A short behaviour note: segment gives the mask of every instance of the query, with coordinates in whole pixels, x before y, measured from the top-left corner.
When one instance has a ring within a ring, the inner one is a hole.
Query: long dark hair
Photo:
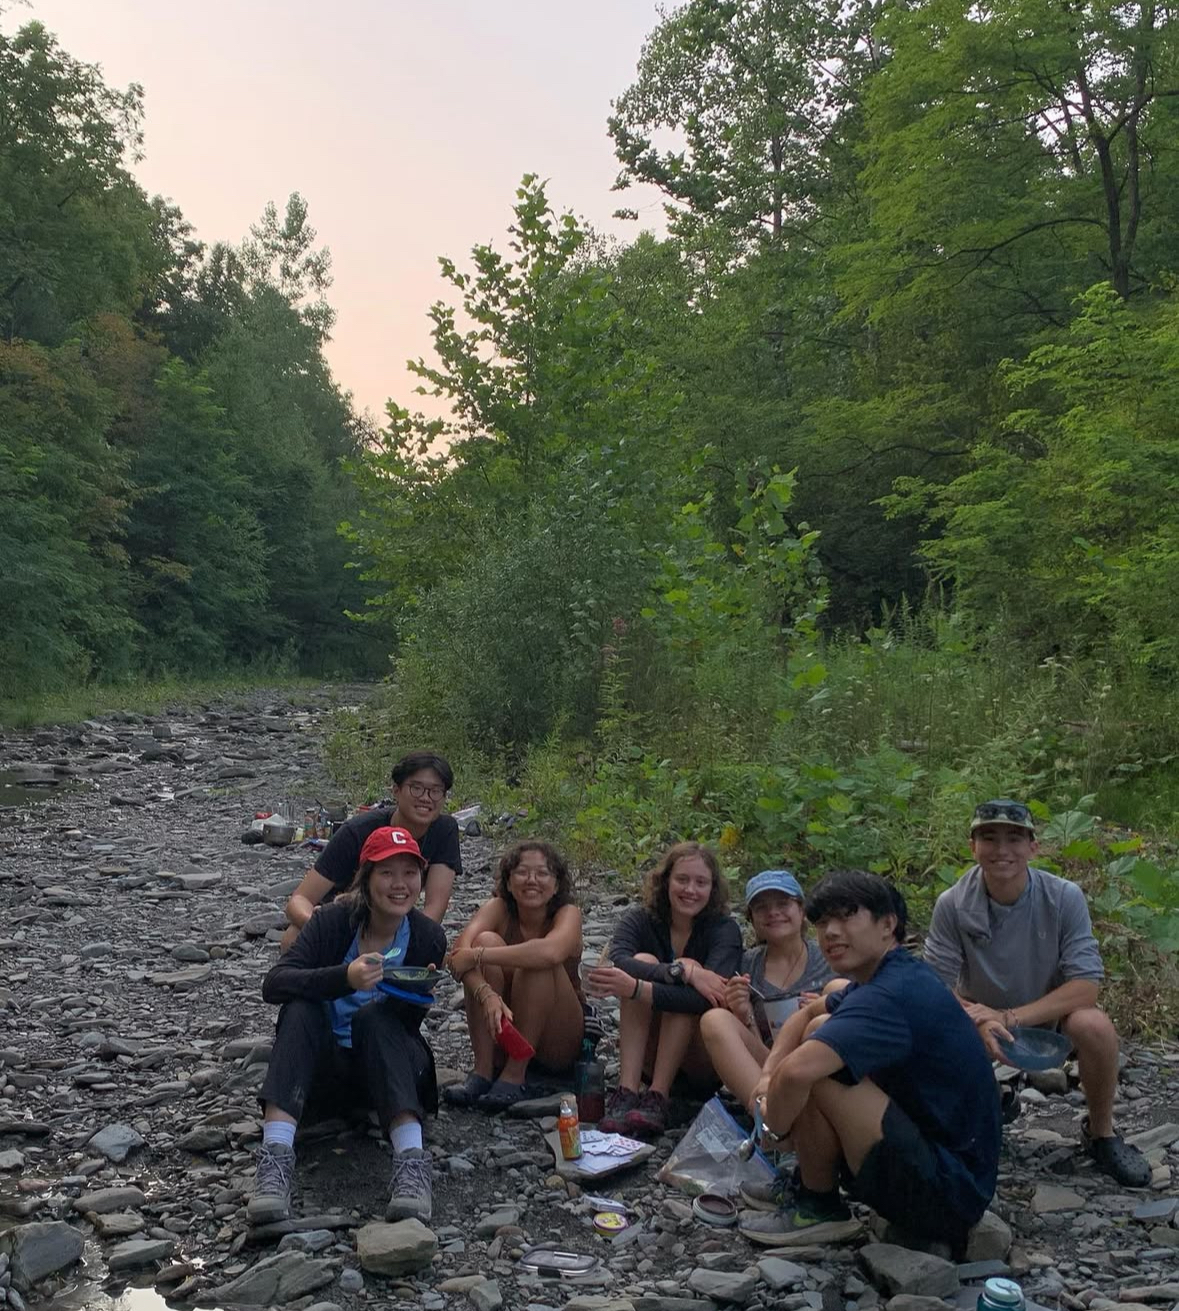
[[[729,909],[729,891],[715,852],[709,847],[697,842],[683,842],[674,845],[665,852],[657,864],[646,876],[643,897],[644,906],[662,922],[668,924],[672,921],[668,886],[672,870],[676,862],[684,857],[699,856],[707,864],[712,876],[712,890],[708,902],[700,914],[726,914]]]
[[[493,888],[494,895],[506,902],[512,918],[518,919],[518,909],[516,900],[509,887],[510,876],[520,863],[523,855],[529,852],[538,852],[543,856],[547,867],[557,877],[555,890],[546,907],[546,914],[550,919],[559,908],[574,901],[571,872],[563,856],[552,844],[539,840],[527,840],[519,843],[504,853],[499,862]]]

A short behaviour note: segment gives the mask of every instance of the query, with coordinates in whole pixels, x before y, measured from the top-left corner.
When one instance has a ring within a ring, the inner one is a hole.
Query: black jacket
[[[352,906],[333,903],[317,910],[306,923],[295,942],[266,975],[262,987],[263,1000],[276,1004],[298,999],[329,1001],[346,996],[354,991],[347,979],[347,967],[343,962],[357,929],[351,917]],[[403,963],[411,966],[441,965],[446,947],[446,938],[441,926],[414,908],[409,912],[410,937]],[[384,1003],[403,1007],[407,1017],[419,1024],[425,1009],[390,997]]]
[[[688,984],[677,984],[670,980],[667,966],[677,958],[670,937],[670,928],[644,907],[633,907],[624,911],[615,928],[610,945],[610,959],[614,965],[636,978],[653,982],[653,1006],[656,1011],[702,1014],[711,1008],[709,1001]],[[729,916],[703,912],[696,917],[682,956],[695,960],[722,977],[731,977],[739,966],[743,946],[739,925]],[[638,953],[653,954],[660,964],[633,959]]]

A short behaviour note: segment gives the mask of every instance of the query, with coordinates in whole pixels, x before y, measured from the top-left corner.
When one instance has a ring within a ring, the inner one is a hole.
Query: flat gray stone
[[[715,1311],[715,1303],[710,1299],[669,1296],[654,1294],[644,1294],[635,1300],[635,1311]]]
[[[757,1267],[762,1279],[775,1291],[798,1287],[806,1281],[807,1269],[795,1263],[776,1256],[768,1256],[757,1261]]]
[[[411,1218],[392,1223],[375,1222],[364,1226],[357,1232],[357,1252],[363,1269],[375,1274],[397,1275],[423,1269],[430,1265],[438,1249],[438,1241],[434,1233],[418,1220]]]
[[[908,1294],[942,1297],[958,1292],[959,1283],[956,1267],[952,1263],[934,1255],[915,1251],[895,1244],[873,1243],[864,1246],[858,1254],[860,1262],[875,1286],[886,1295]]]
[[[315,1260],[301,1253],[287,1251],[264,1258],[235,1279],[212,1290],[210,1296],[215,1302],[268,1307],[279,1306],[304,1296],[333,1281],[333,1274],[326,1262]]]
[[[629,1297],[588,1294],[575,1297],[564,1305],[564,1311],[635,1311],[635,1303]],[[474,1301],[473,1291],[470,1295]]]
[[[902,1294],[893,1297],[886,1303],[886,1311],[947,1311],[947,1303],[939,1298],[907,1294]]]
[[[497,1311],[503,1304],[503,1298],[498,1283],[494,1280],[486,1280],[474,1286],[468,1291],[467,1296],[477,1311]]]
[[[335,1235],[331,1229],[317,1229],[304,1232],[295,1231],[283,1236],[278,1245],[278,1251],[294,1250],[312,1254],[331,1245],[335,1240]]]
[[[178,992],[189,991],[205,981],[212,975],[213,969],[212,963],[193,965],[179,971],[161,972],[149,976],[149,982],[154,986],[169,987]]]
[[[175,1250],[175,1244],[172,1240],[150,1239],[130,1239],[116,1245],[107,1255],[108,1270],[113,1274],[128,1270],[140,1268],[171,1257]]]
[[[94,1213],[100,1214],[140,1207],[147,1201],[145,1195],[138,1187],[128,1186],[106,1188],[83,1194],[73,1201],[73,1209],[80,1214]]]
[[[0,1252],[9,1258],[13,1282],[20,1289],[27,1290],[34,1284],[52,1274],[69,1266],[81,1259],[84,1247],[82,1234],[64,1221],[31,1222],[18,1226],[0,1235]]]
[[[116,1123],[104,1127],[91,1137],[88,1145],[113,1162],[122,1163],[129,1155],[145,1146],[145,1141],[135,1129],[124,1123]]]
[[[1179,1124],[1167,1122],[1128,1136],[1125,1140],[1146,1154],[1156,1150],[1168,1148],[1179,1142]]]
[[[219,1150],[227,1145],[228,1137],[224,1129],[216,1126],[198,1126],[177,1140],[177,1146],[186,1151],[201,1153]]]
[[[1145,1203],[1137,1207],[1132,1213],[1132,1218],[1141,1221],[1161,1221],[1165,1222],[1171,1219],[1179,1207],[1179,1198],[1170,1197],[1160,1199]]]
[[[144,1218],[134,1211],[120,1211],[101,1215],[95,1214],[94,1221],[96,1230],[100,1238],[107,1241],[126,1239],[142,1231],[145,1226]]]
[[[726,1272],[695,1268],[688,1277],[687,1286],[691,1291],[718,1302],[743,1305],[750,1299],[759,1284],[755,1274]]]
[[[520,1208],[515,1206],[504,1206],[482,1218],[476,1223],[475,1232],[477,1237],[484,1238],[492,1238],[501,1227],[518,1225],[520,1214]]]
[[[22,1152],[17,1149],[0,1150],[0,1171],[20,1170],[24,1167],[26,1158]]]
[[[965,1256],[966,1262],[977,1262],[989,1260],[1004,1260],[1010,1251],[1013,1239],[1012,1229],[1003,1219],[991,1211],[986,1211],[982,1218],[969,1232]]]
[[[1030,1205],[1034,1214],[1045,1214],[1075,1211],[1086,1209],[1086,1200],[1075,1190],[1056,1185],[1040,1184],[1036,1188]]]

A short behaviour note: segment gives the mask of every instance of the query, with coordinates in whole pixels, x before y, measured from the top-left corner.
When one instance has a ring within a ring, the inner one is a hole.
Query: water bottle
[[[1027,1305],[1021,1286],[1011,1279],[996,1277],[986,1280],[977,1300],[977,1311],[1024,1311]]]
[[[582,1155],[578,1114],[575,1098],[572,1093],[563,1093],[561,1097],[558,1121],[558,1131],[561,1150],[563,1158],[570,1161],[579,1159]]]
[[[603,1063],[594,1058],[592,1043],[583,1043],[581,1059],[575,1065],[575,1091],[578,1117],[581,1122],[596,1125],[605,1115],[605,1068]]]

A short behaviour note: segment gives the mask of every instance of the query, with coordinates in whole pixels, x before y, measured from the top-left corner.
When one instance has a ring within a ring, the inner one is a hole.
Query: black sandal
[[[442,1091],[442,1097],[448,1104],[458,1107],[471,1107],[493,1087],[492,1081],[484,1076],[472,1071],[463,1083],[449,1086]]]
[[[476,1100],[474,1104],[478,1109],[490,1113],[499,1113],[527,1097],[525,1085],[509,1083],[502,1080],[496,1080],[485,1093]]]

